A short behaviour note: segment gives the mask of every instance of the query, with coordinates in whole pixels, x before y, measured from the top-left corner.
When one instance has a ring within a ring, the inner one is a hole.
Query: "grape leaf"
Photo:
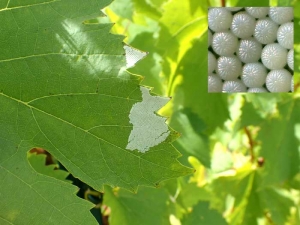
[[[198,158],[205,166],[210,167],[210,159],[211,159],[208,139],[206,135],[212,133],[217,127],[222,125],[227,118],[229,118],[229,113],[227,107],[227,96],[222,94],[211,94],[207,92],[207,64],[207,56],[199,53],[202,50],[207,48],[207,35],[202,35],[200,39],[193,41],[192,46],[186,53],[178,65],[176,71],[177,76],[182,82],[175,84],[176,88],[174,90],[174,103],[173,112],[170,122],[171,126],[175,125],[175,129],[184,135],[189,135],[178,139],[174,144],[183,155],[186,156],[185,152]],[[188,130],[188,125],[187,120],[194,126]],[[187,157],[182,157],[182,160]],[[197,99],[195,104],[195,98]],[[190,113],[186,113],[188,110]]]
[[[148,187],[141,187],[137,193],[128,192],[128,191],[120,189],[121,190],[113,190],[109,187],[105,187],[104,204],[110,206],[111,212],[109,224],[114,225],[126,224],[135,225],[151,225],[155,224],[164,225],[168,225],[169,223],[168,219],[169,215],[169,207],[168,202],[169,198],[167,193],[165,189],[156,189]]]
[[[290,211],[292,207],[295,207],[292,194],[289,193],[288,190],[276,188],[274,187],[269,187],[259,192],[260,202],[260,204],[270,211],[271,216],[274,223],[275,224],[284,224],[286,220],[287,220],[291,213]]]
[[[253,174],[251,169],[251,165],[248,163],[242,167],[235,170],[234,176],[228,175],[230,176],[220,176],[214,179],[212,183],[213,194],[215,195],[212,201],[212,206],[220,211],[224,211],[227,207],[226,197],[228,194],[234,196],[235,200],[235,208],[240,207],[243,203],[243,199],[245,199],[248,194],[249,190],[249,185],[252,186],[252,180]]]
[[[290,185],[295,185],[295,183],[288,183],[299,174],[299,154],[298,150],[299,142],[296,137],[299,123],[299,99],[291,95],[282,94],[273,96],[261,95],[262,96],[246,95],[247,102],[243,105],[240,126],[254,125],[259,127],[258,135],[253,136],[255,148],[260,147],[259,153],[256,157],[260,156],[264,159],[262,163],[254,161],[246,167],[244,171],[234,168],[232,170],[236,172],[234,176],[220,176],[212,182],[214,197],[211,202],[221,212],[225,212],[227,220],[233,225],[242,223],[246,225],[250,225],[257,224],[257,218],[262,217],[277,224],[281,224],[288,220],[292,216],[290,209],[296,205],[291,201],[292,197],[288,189]],[[228,203],[230,198],[232,198],[232,206]],[[244,174],[250,174],[250,176],[240,176]]]
[[[192,182],[189,180],[185,179],[185,177],[181,177],[183,178],[172,179],[174,180],[169,180],[164,182],[164,186],[168,191],[173,198],[174,198],[173,203],[179,205],[186,210],[186,212],[192,207],[196,205],[199,201],[209,201],[210,199],[210,194],[209,190],[204,187],[199,187],[196,182]],[[177,215],[177,218],[181,217]],[[174,190],[171,189],[173,188]],[[178,209],[177,212],[179,211]]]
[[[262,118],[266,118],[265,117],[274,115],[276,111],[277,103],[278,102],[282,100],[282,98],[281,94],[275,93],[271,95],[265,94],[256,95],[254,94],[249,94],[245,95],[245,98],[247,102],[252,103],[254,108],[255,108],[256,114],[259,114]],[[243,109],[244,112],[247,113],[247,111],[246,109]],[[248,113],[248,114],[252,114],[250,113]]]
[[[256,6],[269,7],[269,0],[254,0],[256,1],[250,0],[239,0],[236,6]]]
[[[215,210],[209,208],[209,203],[207,202],[199,202],[192,210],[183,220],[182,224],[184,225],[203,224],[209,224],[226,225],[227,223],[221,214],[220,214]]]
[[[83,224],[96,224],[88,210],[93,205],[78,198],[74,195],[76,188],[68,183],[37,173],[27,161],[27,152],[31,149],[37,147],[47,150],[67,168],[69,172],[98,191],[103,190],[103,184],[122,187],[131,190],[136,190],[139,185],[157,186],[160,181],[188,174],[193,170],[181,165],[176,159],[181,155],[170,143],[177,136],[176,132],[164,129],[168,136],[154,143],[156,136],[145,144],[152,143],[145,153],[135,150],[126,149],[130,134],[136,125],[130,122],[130,113],[134,105],[146,100],[143,94],[148,91],[147,103],[153,107],[148,107],[147,115],[153,114],[162,121],[155,126],[163,127],[165,119],[153,112],[167,99],[150,95],[148,88],[140,88],[141,77],[132,75],[125,71],[126,61],[122,41],[123,37],[108,33],[113,24],[93,24],[83,22],[103,15],[100,9],[109,4],[110,0],[63,0],[57,1],[43,0],[10,1],[0,5],[1,34],[0,39],[1,54],[0,59],[0,163],[0,224]],[[148,118],[143,125],[149,134],[157,131]],[[137,115],[136,120],[141,121],[143,115]],[[137,134],[134,138],[141,138]]]
[[[280,184],[281,185],[294,177],[299,171],[300,158],[298,149],[299,143],[295,135],[295,126],[300,123],[299,117],[300,111],[300,103],[299,99],[295,99],[287,95],[284,101],[278,103],[279,118],[273,118],[265,121],[265,122],[258,134],[258,139],[262,141],[261,152],[261,156],[265,158],[266,160],[262,175],[264,176],[263,185],[268,186],[276,184]]]
[[[181,137],[174,142],[174,146],[186,157],[181,157],[186,159],[190,156],[195,156],[203,165],[209,168],[210,166],[210,157],[209,142],[207,136],[202,133],[205,128],[205,123],[200,119],[198,115],[190,111],[189,108],[184,108],[184,110],[179,110],[174,112],[171,118],[170,122],[170,126],[176,130],[181,130]]]
[[[46,155],[44,154],[29,153],[28,158],[28,160],[33,168],[38,172],[42,174],[57,178],[58,179],[62,180],[67,181],[67,182],[71,180],[66,180],[66,179],[69,174],[67,171],[59,169],[56,168],[58,168],[58,164],[52,164],[45,166],[46,160]]]
[[[213,206],[222,212],[226,211],[228,221],[233,225],[243,224],[250,225],[258,224],[257,219],[259,217],[265,217],[274,222],[274,224],[283,224],[290,215],[290,211],[292,207],[295,207],[295,203],[292,200],[292,196],[286,189],[275,187],[277,186],[262,187],[261,185],[263,178],[260,174],[259,167],[258,170],[253,170],[249,165],[242,169],[238,169],[235,176],[221,176],[214,180],[212,187],[214,191],[215,198],[212,199]],[[232,199],[232,203],[228,203],[230,198]]]
[[[186,1],[175,0],[171,0],[166,3],[163,7],[164,13],[160,21],[162,27],[158,45],[162,48],[172,52],[185,51],[190,47],[188,42],[196,37],[201,35],[207,26],[205,22],[202,22],[202,20],[206,20],[207,8],[207,3],[205,2],[200,3],[200,2],[196,0]],[[180,49],[172,48],[172,46],[177,42],[181,42]],[[169,33],[171,37],[163,35],[165,32]],[[174,17],[174,14],[181,15],[177,17]],[[182,45],[185,43],[187,45]]]
[[[278,2],[277,6],[291,6],[292,0],[278,0]]]
[[[180,62],[177,69],[177,76],[182,76],[182,83],[178,84],[174,98],[174,102],[178,105],[182,104],[186,108],[190,108],[192,112],[194,112],[206,123],[210,126],[206,126],[205,133],[209,134],[213,132],[215,128],[223,124],[225,120],[229,118],[229,113],[227,107],[227,96],[223,94],[214,94],[208,93],[207,88],[207,55],[198,53],[205,50],[207,46],[207,35],[202,35],[200,39],[194,41],[192,47],[186,53]],[[195,104],[195,94],[197,97],[197,104]]]
[[[262,186],[279,185],[284,185],[298,173],[299,173],[299,166],[300,159],[297,147],[300,144],[296,137],[296,127],[299,122],[299,113],[300,104],[299,99],[289,95],[281,94],[269,96],[263,94],[262,96],[247,95],[246,98],[248,102],[245,103],[242,109],[241,123],[240,124],[241,127],[251,125],[259,126],[260,128],[258,135],[255,141],[257,146],[261,148],[260,152],[260,156],[266,160],[261,174],[264,178],[262,182]]]
[[[149,17],[154,19],[158,19],[161,15],[158,9],[151,4],[150,4],[145,0],[132,0],[135,6],[135,10],[139,13],[143,13],[148,15]]]
[[[142,82],[142,84],[153,87],[153,92],[161,95],[165,94],[166,85],[164,85],[166,81],[165,77],[160,76],[161,68],[161,63],[162,57],[156,53],[155,44],[155,40],[157,40],[152,37],[155,35],[155,30],[160,29],[157,27],[151,26],[148,23],[146,27],[148,30],[150,26],[154,30],[150,31],[143,32],[135,36],[131,44],[140,48],[141,49],[151,49],[151,53],[147,57],[134,67],[128,70],[135,74],[141,74],[146,78]],[[131,37],[135,35],[131,32]]]
[[[115,12],[117,14],[127,19],[132,20],[133,14],[133,4],[131,0],[124,0],[120,1],[113,1],[112,4],[110,4],[109,8]]]

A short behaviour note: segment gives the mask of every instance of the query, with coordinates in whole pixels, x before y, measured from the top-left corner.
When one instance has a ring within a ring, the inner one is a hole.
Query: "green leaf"
[[[299,20],[300,15],[300,13],[299,13],[299,17],[297,18],[294,19],[295,31],[296,32],[298,33],[300,30],[299,26],[300,24],[300,18]],[[296,36],[295,37],[294,43],[298,45],[299,46],[300,42],[300,38]],[[295,49],[296,53],[294,54],[298,54],[297,53],[299,54],[299,47],[298,48],[296,47]],[[297,68],[299,73],[299,68],[296,66],[295,67],[296,70]],[[296,62],[299,62],[299,58],[297,58]],[[299,5],[299,10],[300,12],[300,3]],[[299,63],[296,64],[299,65]]]
[[[133,14],[133,4],[131,0],[124,0],[120,1],[114,0],[110,6],[108,7],[112,10],[118,15],[124,18],[126,18],[130,20],[132,20]]]
[[[67,181],[66,178],[69,174],[68,172],[63,170],[58,169],[57,170],[58,166],[57,164],[45,165],[46,159],[46,155],[44,154],[29,153],[28,160],[33,168],[39,173],[56,178],[62,180]]]
[[[252,188],[253,172],[249,162],[242,167],[233,171],[227,177],[226,175],[222,176],[221,175],[213,180],[212,185],[213,192],[214,198],[212,198],[212,206],[217,209],[221,212],[225,211],[228,207],[226,204],[227,196],[230,195],[235,198],[234,207],[237,208],[244,208],[244,201],[249,193],[251,186]],[[238,209],[235,213],[241,213]]]
[[[114,225],[151,225],[155,224],[164,225],[169,225],[168,216],[168,196],[167,192],[163,189],[157,189],[145,187],[140,187],[138,193],[132,193],[122,189],[114,191],[109,187],[105,187],[105,191],[104,204],[109,206],[111,209],[111,213],[110,217],[109,224]]]
[[[164,13],[162,18],[161,18],[160,22],[166,26],[170,33],[174,37],[178,35],[186,29],[187,29],[195,24],[196,24],[200,25],[199,21],[207,14],[207,7],[206,9],[207,4],[205,3],[199,3],[199,1],[195,0],[185,1],[175,0],[171,0],[166,3],[163,8],[164,9]],[[174,17],[174,14],[180,15],[178,17]],[[191,31],[190,35],[193,33]],[[195,31],[199,32],[199,30]],[[163,38],[165,37],[160,37]]]
[[[263,122],[263,118],[257,113],[262,112],[254,108],[254,104],[247,102],[246,102],[242,108],[242,115],[240,119],[240,125],[239,123],[238,127],[241,128],[251,125],[259,125]]]
[[[227,223],[223,217],[215,210],[209,208],[209,203],[207,202],[200,202],[193,208],[191,213],[187,215],[187,217],[183,219],[182,224],[183,225],[192,225],[196,224],[203,225],[213,224],[220,225],[226,225]]]
[[[174,179],[163,182],[162,188],[166,189],[168,191],[170,200],[172,200],[167,204],[169,205],[170,213],[180,219],[186,214],[190,212],[190,208],[196,205],[200,200],[205,201],[210,201],[210,193],[206,186],[201,187],[197,185],[197,183],[191,181],[185,177],[180,178]]]
[[[207,28],[207,23],[206,25],[207,17],[206,18],[207,10],[207,4],[205,3],[203,4],[196,0],[186,1],[175,0],[171,0],[166,3],[163,8],[164,9],[164,13],[161,19],[160,18],[161,29],[158,41],[157,46],[167,53],[166,57],[171,58],[174,62],[179,62],[181,58],[187,50],[191,47],[190,43],[193,39],[197,38],[203,34]],[[175,18],[174,14],[181,15]]]
[[[256,113],[257,114],[261,116],[262,118],[266,118],[267,116],[271,116],[275,114],[277,109],[277,102],[281,101],[282,100],[282,96],[280,94],[276,93],[275,93],[271,95],[263,93],[259,95],[251,94],[244,95],[247,102],[252,104]],[[251,115],[250,114],[253,112],[248,112],[248,109],[243,109],[243,113]],[[245,106],[245,107],[249,107],[246,103]],[[251,120],[251,118],[247,118],[250,120]],[[250,107],[249,110],[251,110]]]
[[[207,187],[200,187],[195,183],[189,183],[184,180],[185,179],[179,178],[179,183],[180,191],[176,199],[176,203],[180,204],[181,205],[187,210],[197,204],[200,200],[205,201],[211,200],[210,199],[210,192],[205,188]]]
[[[239,0],[237,4],[235,5],[238,6],[242,7],[253,6],[258,6],[269,7],[269,0],[253,0],[255,1],[251,0]]]
[[[150,1],[151,2],[153,6],[157,7],[161,7],[161,5],[165,3],[165,0],[149,0],[148,3]]]
[[[275,224],[284,224],[287,220],[290,214],[290,212],[291,208],[295,206],[292,198],[293,198],[291,194],[286,190],[273,187],[269,187],[259,193],[261,203],[265,208],[269,210],[272,220]]]
[[[212,133],[215,129],[215,128],[220,126],[229,118],[229,114],[227,106],[227,96],[223,94],[212,94],[208,93],[207,88],[207,76],[204,74],[207,74],[207,55],[200,54],[198,53],[202,51],[206,51],[207,45],[207,36],[203,35],[199,40],[195,40],[192,46],[186,53],[183,58],[178,65],[177,76],[182,78],[182,82],[177,84],[176,90],[174,98],[174,104],[180,105],[182,104],[185,108],[189,108],[193,112],[197,114],[201,120],[203,120],[206,124],[210,124],[206,128],[204,132],[208,134]],[[195,94],[197,96],[197,100],[195,104]]]
[[[64,224],[96,224],[88,210],[93,205],[75,197],[76,188],[62,181],[37,173],[28,162],[26,153],[32,148],[39,147],[48,151],[67,168],[69,172],[98,191],[102,191],[105,184],[136,190],[139,185],[157,186],[161,181],[191,173],[191,169],[182,166],[176,159],[181,155],[170,143],[177,135],[174,131],[170,131],[165,124],[165,119],[155,113],[168,99],[150,95],[148,89],[138,85],[142,79],[125,71],[126,63],[122,41],[123,37],[110,34],[111,24],[87,24],[84,22],[103,15],[100,9],[108,4],[110,0],[66,0],[56,1],[28,0],[26,1],[9,1],[0,8],[1,29],[0,82],[0,170],[1,184],[0,193],[1,223],[26,224]],[[148,119],[143,121],[143,115],[137,112],[138,106]],[[131,144],[130,150],[127,148],[129,140]],[[139,133],[133,130],[144,131]]]
[[[293,5],[294,13],[294,15],[295,19],[300,17],[300,2],[299,1],[295,1]],[[295,29],[299,28],[297,27],[299,26],[295,26]],[[294,22],[296,22],[295,20]],[[296,24],[298,24],[297,22]],[[299,23],[299,20],[298,21]]]
[[[300,173],[296,174],[298,175],[295,175],[291,182],[291,187],[295,189],[300,189]]]
[[[212,156],[211,169],[215,172],[223,172],[233,167],[233,158],[231,152],[227,149],[217,148],[215,149],[214,150]],[[222,138],[226,139],[226,135],[223,134]],[[221,142],[220,138],[219,141]]]
[[[254,175],[254,179],[251,183],[249,196],[243,199],[243,208],[234,206],[234,211],[235,216],[232,215],[231,224],[240,224],[241,222],[246,225],[258,225],[260,224],[257,219],[258,218],[266,222],[262,224],[285,224],[291,213],[291,208],[296,206],[292,200],[292,194],[288,190],[276,187],[277,186],[270,186],[266,188],[262,188],[261,183],[262,178],[256,170]]]
[[[161,15],[160,11],[157,8],[150,4],[145,0],[132,0],[135,6],[136,11],[139,13],[141,13],[145,14],[151,18],[155,19],[159,19]]]
[[[180,160],[186,159],[190,156],[195,156],[205,167],[210,167],[210,153],[207,136],[204,133],[205,128],[205,123],[200,119],[198,115],[192,112],[189,108],[185,108],[174,112],[171,118],[170,125],[173,128],[181,132],[181,137],[174,142],[174,146],[182,153],[184,157]]]
[[[277,6],[291,6],[291,3],[294,1],[292,0],[278,0],[278,2]]]
[[[153,38],[154,34],[154,30],[150,32],[149,31],[143,32],[135,36],[134,40],[130,44],[139,48],[149,51],[149,55],[145,59],[140,62],[134,67],[129,69],[129,71],[135,74],[140,74],[144,76],[144,81],[143,79],[142,84],[153,87],[153,92],[161,95],[165,95],[166,91],[166,87],[164,84],[166,83],[166,79],[160,75],[161,67],[161,63],[162,57],[156,53],[156,49],[154,47],[155,43],[154,42],[155,39]],[[156,26],[152,28],[156,30],[160,27]],[[148,29],[150,25],[148,23],[146,27]],[[131,36],[134,36],[133,32],[130,32]]]
[[[222,7],[222,2],[218,0],[209,0],[208,3],[209,5],[207,6],[212,7]]]
[[[237,219],[239,219],[246,225],[258,225],[258,223],[257,218],[261,218],[263,217],[265,212],[263,207],[260,203],[260,197],[258,191],[257,193],[257,189],[259,189],[259,185],[256,181],[257,174],[255,174],[255,181],[252,186],[248,197],[248,201],[244,209],[245,211],[245,213]]]
[[[237,4],[238,0],[226,0],[225,5],[226,7],[230,7],[237,6]],[[211,0],[210,0],[211,2],[213,1]]]
[[[280,184],[282,185],[290,179],[292,179],[299,171],[299,165],[300,161],[298,147],[300,141],[296,139],[295,132],[295,125],[300,123],[299,117],[300,111],[300,101],[291,97],[286,96],[286,100],[279,103],[278,102],[279,118],[274,118],[266,121],[259,132],[258,139],[262,142],[261,149],[261,156],[266,159],[265,165],[262,172],[263,180],[263,185],[270,186],[268,185]]]

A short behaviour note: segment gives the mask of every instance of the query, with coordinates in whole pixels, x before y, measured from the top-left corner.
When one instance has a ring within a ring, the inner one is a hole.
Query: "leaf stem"
[[[273,225],[274,224],[270,216],[267,212],[264,213],[266,220],[267,218],[268,223],[272,224]]]
[[[300,83],[296,83],[294,87],[294,92],[296,92],[300,85]]]
[[[225,0],[221,0],[221,6],[224,7],[225,7]]]
[[[254,142],[251,134],[248,128],[246,127],[244,127],[244,130],[248,138],[248,141],[250,146],[249,150],[251,158],[251,160],[250,158],[251,162],[254,162],[255,157],[254,152]]]

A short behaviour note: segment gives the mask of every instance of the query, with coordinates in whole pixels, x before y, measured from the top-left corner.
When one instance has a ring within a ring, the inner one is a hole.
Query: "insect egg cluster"
[[[225,93],[240,92],[293,92],[294,49],[293,51],[294,37],[293,7],[215,7],[209,9],[208,16],[208,92],[221,92]]]

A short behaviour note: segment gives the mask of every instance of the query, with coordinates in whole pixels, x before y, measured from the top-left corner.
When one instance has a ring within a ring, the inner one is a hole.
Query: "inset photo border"
[[[208,9],[208,93],[226,93],[249,92],[255,93],[270,92],[294,92],[294,12],[293,7],[212,7]]]

